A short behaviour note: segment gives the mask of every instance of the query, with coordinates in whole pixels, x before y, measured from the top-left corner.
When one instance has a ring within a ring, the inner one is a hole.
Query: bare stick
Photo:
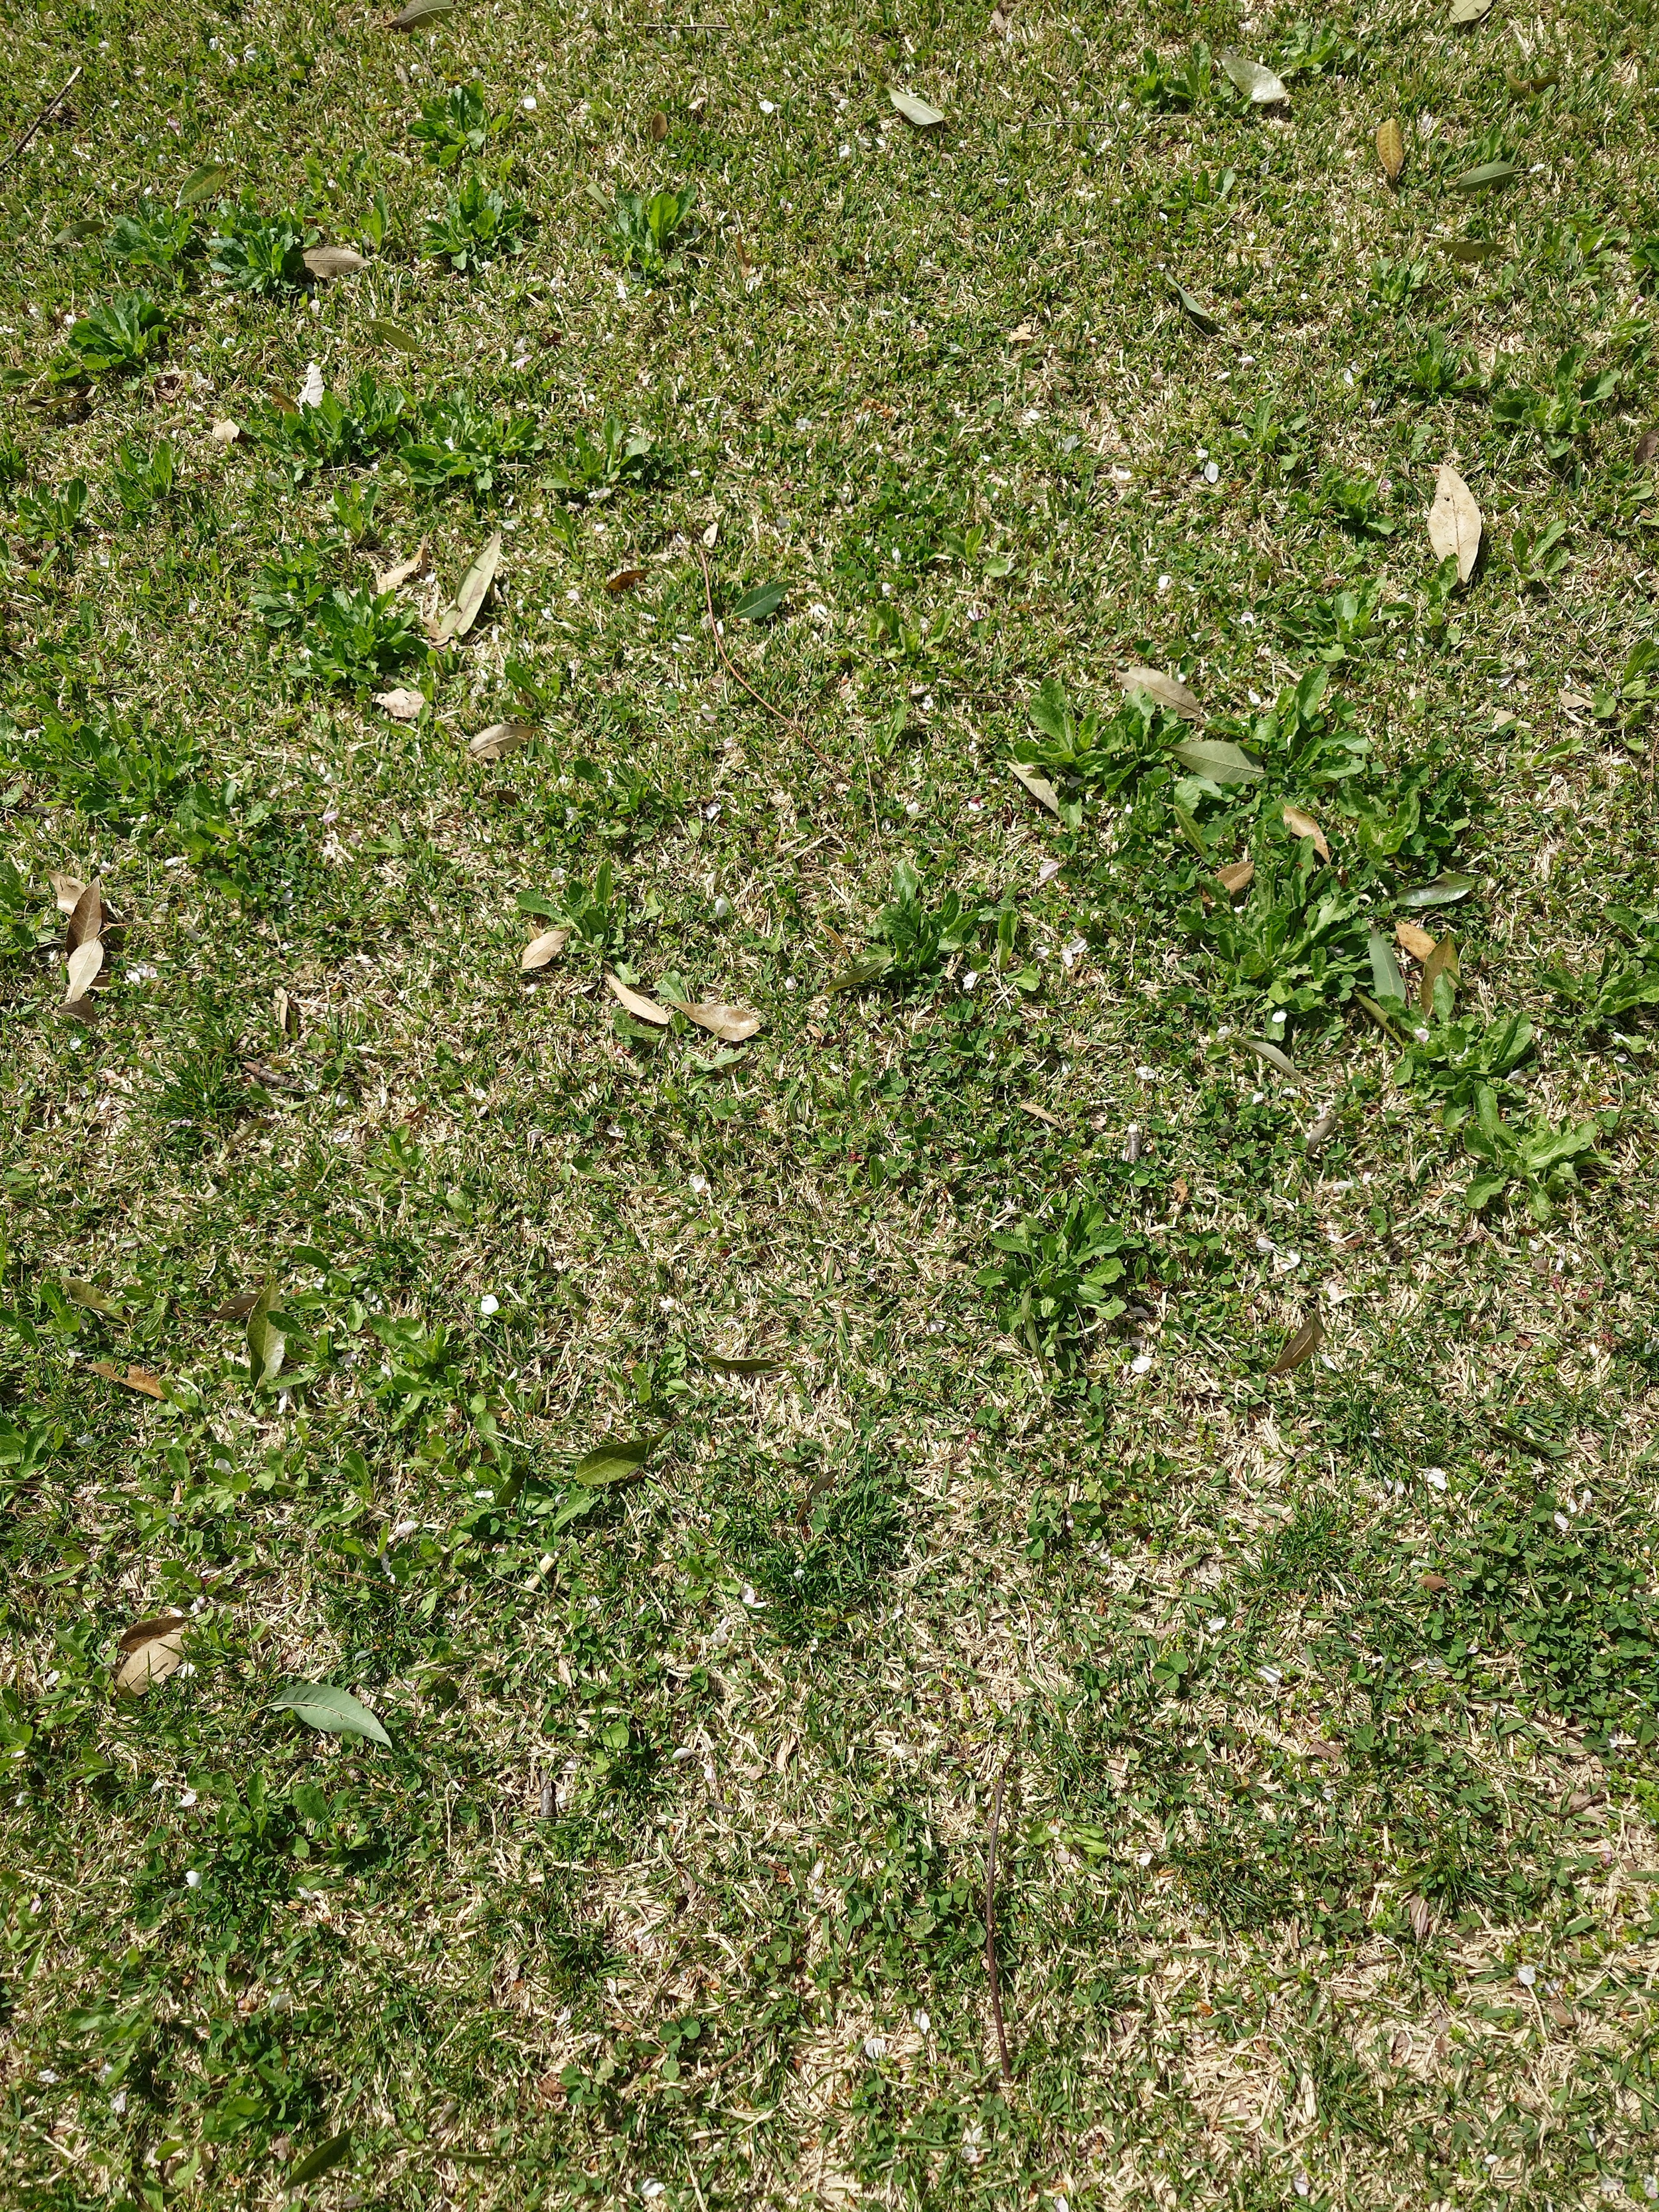
[[[1012,2085],[1012,2075],[1000,1997],[995,1940],[996,1851],[1006,1771],[1006,1759],[996,1780],[990,1820],[987,1863],[985,1918],[986,1934],[986,1960],[991,2009],[997,2036],[1001,2083],[1005,2088]]]
[[[790,717],[759,694],[744,679],[732,664],[726,650],[722,631],[714,612],[709,566],[701,541],[694,534],[692,542],[702,570],[708,617],[719,658],[728,676],[761,708],[800,738],[823,763],[823,753]]]
[[[59,92],[42,110],[33,123],[16,143],[0,165],[0,174],[7,171],[23,152],[57,108],[60,106],[82,72],[82,65],[77,65],[71,76]]]

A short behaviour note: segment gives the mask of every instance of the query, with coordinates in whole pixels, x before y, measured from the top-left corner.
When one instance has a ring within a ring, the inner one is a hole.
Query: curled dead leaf
[[[1425,961],[1434,950],[1436,940],[1429,933],[1415,924],[1402,920],[1397,922],[1395,933],[1396,941],[1401,950],[1419,962]]]
[[[160,1378],[149,1371],[135,1365],[123,1370],[106,1359],[88,1362],[89,1370],[101,1377],[134,1392],[160,1400],[166,1399],[166,1389]]]
[[[409,688],[398,687],[373,696],[374,702],[395,720],[408,722],[417,719],[427,703],[424,693]]]
[[[1202,720],[1202,708],[1196,696],[1182,679],[1153,669],[1132,665],[1119,672],[1118,681],[1126,692],[1139,690],[1161,706],[1191,723]]]
[[[81,879],[67,874],[53,872],[50,878],[58,911],[71,917],[88,887]]]
[[[607,592],[614,596],[633,589],[646,580],[647,573],[644,568],[634,567],[617,569],[605,578],[604,587]]]
[[[1217,879],[1231,897],[1247,888],[1255,876],[1254,861],[1247,859],[1222,867],[1217,871]]]
[[[491,725],[469,740],[468,752],[472,759],[486,762],[493,761],[518,748],[539,734],[538,726],[530,723],[514,720]]]
[[[732,1043],[740,1042],[753,1036],[762,1026],[762,1017],[750,1010],[720,1002],[693,1002],[669,1001],[670,1005],[687,1019],[725,1042]]]
[[[1319,856],[1328,864],[1331,857],[1329,847],[1321,827],[1314,817],[1291,804],[1285,802],[1282,808],[1283,820],[1295,836],[1311,840]]]
[[[1480,551],[1483,526],[1481,513],[1464,478],[1447,464],[1439,468],[1435,497],[1428,519],[1428,533],[1431,548],[1438,560],[1455,559],[1459,581],[1467,584],[1474,570]]]
[[[1063,819],[1062,811],[1057,793],[1050,781],[1036,770],[1021,763],[1010,761],[1010,770],[1036,800],[1057,819]]]
[[[521,971],[529,972],[544,969],[562,951],[573,933],[568,927],[559,927],[544,932],[531,941],[523,950],[520,958]]]
[[[423,538],[416,552],[406,560],[376,574],[375,588],[377,594],[396,590],[420,573],[426,565],[428,541]]]
[[[132,1696],[143,1695],[152,1682],[166,1681],[183,1662],[183,1637],[188,1623],[185,1616],[175,1613],[157,1616],[135,1623],[119,1639],[118,1650],[123,1661],[117,1672],[115,1686],[118,1693]]]
[[[670,1025],[672,1016],[668,1009],[624,984],[611,971],[605,970],[604,979],[606,986],[622,1006],[637,1018],[653,1025],[665,1028]]]
[[[1391,185],[1398,182],[1405,164],[1407,148],[1401,124],[1397,118],[1390,118],[1379,127],[1375,139],[1378,159],[1385,176]]]

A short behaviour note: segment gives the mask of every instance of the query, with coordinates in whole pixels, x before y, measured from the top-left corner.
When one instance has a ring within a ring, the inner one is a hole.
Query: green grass
[[[82,74],[6,174],[0,451],[0,1062],[6,1094],[0,1461],[4,1499],[0,2197],[30,2207],[785,2205],[1557,2206],[1658,2191],[1659,1637],[1653,1051],[1659,960],[1655,806],[1653,22],[1587,1],[1453,30],[1441,5],[1324,18],[1149,6],[1088,15],[893,6],[631,17],[458,8],[400,38],[369,13],[216,3],[199,16],[95,0],[9,21],[5,143]],[[100,882],[108,916],[90,1018],[70,1014],[54,875]],[[1484,512],[1481,563],[1462,586],[1425,528],[1443,462]],[[984,1860],[1001,1777],[998,1948],[1012,2080],[1000,2081],[983,1960]],[[390,1740],[319,1732],[274,1701],[295,1681],[350,1692]],[[177,1671],[117,1695],[127,1630],[178,1613]],[[497,532],[495,595],[443,650],[431,634]],[[1287,110],[1236,97],[1222,48],[1280,71]],[[731,1044],[672,1008],[750,1007],[759,1033]],[[1390,191],[1374,142],[1395,116],[1407,161]],[[605,971],[670,1011],[666,1027],[617,1002]],[[362,269],[319,280],[305,256],[346,246]],[[1271,1371],[1315,1312],[1313,1356]]]

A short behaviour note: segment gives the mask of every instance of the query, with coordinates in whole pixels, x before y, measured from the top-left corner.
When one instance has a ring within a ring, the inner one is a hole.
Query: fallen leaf
[[[1313,817],[1287,802],[1282,805],[1282,815],[1285,824],[1298,839],[1310,839],[1322,860],[1328,863],[1331,857],[1329,847],[1321,827]]]
[[[218,165],[210,165],[198,168],[181,187],[177,196],[176,205],[180,209],[196,206],[221,191],[230,179],[233,172],[228,167]]]
[[[1170,291],[1183,311],[1199,329],[1207,333],[1213,333],[1218,328],[1217,320],[1187,289],[1173,277],[1166,276],[1165,282]]]
[[[1011,30],[1013,0],[998,0],[998,4],[994,10],[988,27],[988,35],[994,37],[1006,37]]]
[[[733,618],[757,624],[770,617],[784,602],[787,587],[781,582],[767,582],[755,587],[738,599],[730,611]]]
[[[70,909],[65,935],[65,950],[70,955],[87,943],[101,936],[104,925],[104,912],[100,885],[95,882],[83,887]]]
[[[91,1370],[104,1378],[137,1393],[159,1399],[166,1399],[166,1389],[160,1378],[145,1370],[133,1365],[123,1370],[109,1361],[96,1360],[88,1363]]]
[[[1650,429],[1643,434],[1637,442],[1633,454],[1634,465],[1639,469],[1649,467],[1659,455],[1659,430]]]
[[[313,277],[323,283],[356,274],[367,265],[366,258],[349,248],[338,246],[320,246],[305,251],[302,256],[303,263]]]
[[[521,972],[538,970],[547,966],[562,950],[573,933],[569,927],[559,927],[546,931],[532,940],[523,950],[520,959]]]
[[[325,395],[325,386],[320,364],[313,360],[308,365],[306,375],[297,395],[297,404],[300,409],[314,410],[320,406]]]
[[[251,1385],[257,1390],[270,1384],[280,1372],[285,1355],[287,1340],[282,1328],[270,1316],[276,1291],[269,1280],[260,1290],[246,1317],[246,1336]]]
[[[462,580],[453,605],[446,611],[434,634],[434,642],[441,644],[465,635],[476,619],[495,575],[502,544],[501,532],[495,532],[486,542],[473,560]]]
[[[422,343],[416,336],[392,320],[376,318],[370,320],[367,325],[367,335],[378,343],[413,356],[422,351]]]
[[[1019,762],[1010,762],[1009,766],[1012,772],[1032,797],[1057,819],[1063,819],[1062,809],[1057,794],[1051,782],[1037,771]]]
[[[1268,1041],[1248,1038],[1243,1041],[1250,1051],[1265,1063],[1303,1087],[1306,1088],[1306,1079],[1280,1048]]]
[[[308,1725],[325,1733],[363,1737],[390,1749],[391,1741],[378,1719],[351,1692],[331,1684],[292,1683],[281,1691],[269,1709],[273,1711],[290,1711]]]
[[[1449,935],[1434,944],[1425,963],[1419,991],[1419,1008],[1427,1014],[1433,1012],[1436,980],[1443,974],[1448,975],[1454,984],[1459,980],[1461,970],[1455,941]]]
[[[1437,1592],[1444,1589],[1449,1586],[1447,1578],[1437,1573],[1425,1573],[1422,1578],[1423,1588],[1431,1592]]]
[[[1030,1101],[1018,1101],[1017,1104],[1021,1110],[1055,1129],[1061,1129],[1064,1125],[1054,1114]]]
[[[571,1469],[572,1480],[587,1488],[605,1487],[631,1479],[640,1472],[668,1431],[665,1429],[637,1439],[614,1438],[605,1441],[586,1454]]]
[[[1406,159],[1406,143],[1401,125],[1397,118],[1390,118],[1379,127],[1376,136],[1376,147],[1381,166],[1387,179],[1391,185],[1396,183],[1402,173]]]
[[[647,572],[643,568],[635,567],[618,569],[605,578],[605,590],[614,596],[633,589],[647,580]]]
[[[1373,922],[1368,932],[1368,951],[1374,987],[1378,999],[1385,1003],[1404,1002],[1406,995],[1404,981],[1391,944],[1382,930]]]
[[[1455,559],[1460,583],[1468,582],[1480,552],[1483,525],[1480,511],[1464,478],[1448,465],[1442,465],[1438,472],[1435,498],[1428,517],[1428,534],[1431,548],[1438,560]]]
[[[1425,884],[1411,887],[1400,895],[1400,903],[1409,908],[1419,909],[1459,902],[1476,887],[1477,878],[1471,875],[1456,872],[1446,872]]]
[[[389,19],[387,27],[398,32],[410,32],[427,21],[453,12],[456,0],[407,0],[407,4]]]
[[[516,749],[541,733],[537,725],[514,720],[490,726],[469,740],[469,757],[480,761],[493,761]]]
[[[1036,326],[1029,322],[1023,322],[1009,333],[1009,342],[1014,343],[1028,343],[1033,342],[1038,335]]]
[[[1480,165],[1450,179],[1450,189],[1462,192],[1478,191],[1491,186],[1508,182],[1517,173],[1517,165],[1512,161],[1499,161]]]
[[[1234,785],[1261,779],[1265,771],[1230,740],[1182,739],[1170,748],[1172,755],[1193,772],[1218,785]]]
[[[729,1043],[741,1042],[755,1034],[762,1025],[762,1017],[751,1011],[720,1002],[669,1002],[672,1006],[693,1024]]]
[[[1311,1358],[1324,1340],[1325,1332],[1322,1320],[1316,1310],[1309,1316],[1286,1341],[1269,1374],[1279,1375],[1293,1371]]]
[[[1132,665],[1119,671],[1118,680],[1125,692],[1141,691],[1158,704],[1192,723],[1202,719],[1202,711],[1197,696],[1182,680],[1154,669]]]
[[[638,1018],[653,1025],[665,1028],[671,1024],[672,1016],[668,1009],[624,984],[611,971],[605,970],[604,979],[606,986],[622,1006]]]
[[[272,387],[268,393],[270,403],[283,416],[296,418],[300,412],[297,400],[290,394],[280,387]]]
[[[1396,941],[1403,951],[1419,962],[1425,961],[1435,948],[1436,939],[1427,932],[1413,923],[1401,920],[1396,926]]]
[[[104,951],[100,939],[92,938],[78,946],[69,959],[64,1004],[74,1004],[84,999],[103,968]]]
[[[237,1295],[214,1310],[211,1318],[222,1322],[246,1319],[257,1304],[262,1293],[258,1291],[251,1291]]]
[[[826,995],[834,994],[844,990],[860,988],[868,983],[878,981],[886,975],[891,966],[890,957],[884,955],[852,963],[827,981],[822,987]]]
[[[1310,1127],[1305,1137],[1306,1148],[1311,1152],[1316,1152],[1328,1143],[1338,1127],[1338,1116],[1334,1109],[1331,1109],[1322,1113]]]
[[[652,114],[649,124],[650,136],[654,143],[660,143],[666,138],[669,127],[669,119],[665,111],[658,110]]]
[[[1494,0],[1453,0],[1447,20],[1451,26],[1462,26],[1479,22],[1490,10]]]
[[[1185,1178],[1177,1176],[1171,1186],[1171,1218],[1187,1204],[1189,1194],[1189,1188]]]
[[[892,89],[890,96],[893,106],[908,122],[919,128],[927,129],[941,125],[945,119],[945,113],[914,94]]]
[[[1414,1896],[1409,1901],[1407,1907],[1407,1919],[1414,1936],[1419,1942],[1425,1942],[1434,1926],[1434,1911],[1428,1901],[1419,1896]]]
[[[1247,887],[1255,877],[1254,861],[1247,859],[1217,870],[1217,879],[1231,897]]]
[[[72,916],[88,886],[76,878],[66,874],[53,873],[50,878],[58,911]]]
[[[307,2183],[330,2171],[349,2155],[352,2136],[351,2130],[348,2128],[330,2137],[316,2147],[295,2165],[286,2178],[284,2186],[290,2194]],[[443,0],[443,5],[434,12],[447,12],[453,0]],[[432,0],[420,0],[420,3],[433,12]]]
[[[188,1625],[186,1616],[173,1613],[136,1622],[119,1639],[118,1650],[124,1660],[116,1674],[115,1687],[118,1693],[133,1696],[143,1695],[151,1683],[166,1681],[183,1662],[183,1633]]]
[[[1280,79],[1269,69],[1243,56],[1231,47],[1220,48],[1218,58],[1230,79],[1254,104],[1264,105],[1288,100],[1287,89]]]
[[[769,1357],[728,1357],[704,1350],[697,1354],[703,1363],[715,1371],[739,1376],[772,1376],[786,1372],[786,1362]]]
[[[418,718],[427,703],[424,693],[407,688],[396,688],[374,696],[374,702],[394,719],[403,721],[412,721]]]
[[[61,1285],[71,1302],[85,1309],[100,1312],[118,1320],[124,1316],[124,1308],[94,1285],[81,1279],[64,1278]]]
[[[1502,249],[1495,241],[1483,240],[1462,239],[1443,241],[1443,248],[1449,257],[1462,264],[1473,264],[1484,263],[1495,258]]]
[[[422,569],[427,559],[428,542],[424,538],[414,555],[383,571],[376,571],[375,592],[381,593],[398,589]]]
[[[241,434],[240,426],[233,420],[227,418],[214,422],[210,434],[215,441],[227,447],[237,441]]]

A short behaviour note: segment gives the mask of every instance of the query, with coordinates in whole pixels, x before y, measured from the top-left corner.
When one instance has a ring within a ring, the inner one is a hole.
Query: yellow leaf
[[[623,983],[613,974],[607,970],[605,974],[605,983],[622,1006],[638,1018],[654,1026],[667,1028],[672,1020],[671,1011]]]
[[[1403,170],[1406,158],[1406,144],[1401,125],[1397,118],[1390,118],[1381,125],[1376,135],[1376,147],[1382,170],[1390,185],[1397,182]]]
[[[1310,839],[1321,858],[1328,863],[1331,856],[1329,848],[1321,827],[1313,817],[1297,807],[1286,803],[1282,807],[1283,819],[1296,837]]]
[[[528,972],[544,969],[562,951],[572,933],[568,927],[562,927],[548,930],[532,939],[522,951],[520,963],[522,971]]]
[[[183,1635],[188,1623],[185,1616],[172,1613],[137,1622],[121,1637],[118,1648],[123,1662],[116,1675],[117,1692],[131,1696],[143,1695],[152,1682],[165,1681],[183,1662]]]
[[[1435,499],[1428,518],[1428,532],[1431,545],[1438,561],[1455,557],[1460,582],[1468,583],[1480,552],[1483,526],[1481,513],[1464,478],[1447,464],[1439,468]]]

